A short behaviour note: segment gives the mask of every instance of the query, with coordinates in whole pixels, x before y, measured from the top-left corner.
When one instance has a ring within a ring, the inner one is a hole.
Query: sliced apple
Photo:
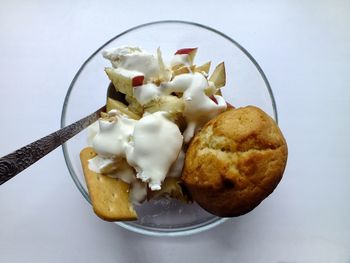
[[[214,95],[211,95],[209,98],[216,104],[218,104],[218,102]]]
[[[235,107],[231,104],[226,101],[227,106],[227,110],[231,109],[235,109]]]
[[[213,82],[209,81],[208,80],[208,85],[205,89],[205,94],[210,97],[211,96],[215,94],[217,94],[217,92],[221,89],[216,88],[215,84]]]
[[[219,64],[218,64],[215,69],[211,76],[210,75],[209,81],[211,81],[215,84],[216,88],[220,88],[224,86],[225,86],[226,82],[226,75],[224,62],[223,62]]]
[[[126,95],[125,98],[128,104],[128,109],[134,113],[142,117],[144,110],[141,104],[132,96]]]
[[[159,80],[158,78],[159,83],[169,81],[171,77],[171,73],[169,69],[166,66],[163,60],[160,48],[158,46],[157,51],[157,57],[159,69]],[[157,82],[156,80],[155,82]]]
[[[170,177],[166,177],[162,184],[161,190],[157,191],[148,190],[147,196],[148,200],[155,199],[164,198],[174,198],[181,201],[185,202],[189,202],[189,198],[183,190],[181,186],[181,180],[180,178]]]
[[[172,72],[173,71],[177,70],[185,65],[182,64],[175,64],[177,65],[173,65],[171,68]]]
[[[194,59],[197,52],[198,48],[182,48],[184,49],[180,49],[175,52],[175,55],[187,55],[188,62],[191,66],[193,63]]]
[[[185,105],[183,100],[175,96],[169,95],[165,96],[161,96],[153,100],[145,105],[145,111],[152,113],[156,112],[157,111],[165,111],[171,113],[182,113],[184,110]]]
[[[222,94],[221,89],[218,89],[215,94],[215,95],[219,95],[222,96]]]
[[[144,77],[145,76],[137,76],[133,78],[132,79],[132,86],[134,87],[143,85]]]
[[[105,68],[105,71],[109,78],[112,82],[117,91],[119,91],[122,93],[132,96],[133,92],[133,87],[142,85],[144,80],[144,76],[139,73],[134,71],[129,71],[124,69],[116,68],[118,69],[112,68]]]
[[[196,66],[195,69],[196,72],[205,72],[207,75],[210,69],[211,63],[211,61],[210,61],[208,62],[207,62],[204,64],[200,66]]]
[[[185,121],[183,115],[183,113],[185,106],[183,99],[170,95],[166,95],[168,96],[161,96],[144,105],[144,108],[146,112],[153,113],[159,111],[163,111],[168,112],[170,116],[169,116],[171,120],[175,121],[180,127],[180,130],[183,125],[185,125]]]
[[[138,120],[139,119],[141,118],[141,115],[139,115],[130,110],[125,104],[119,101],[113,99],[109,97],[107,97],[107,99],[106,108],[107,112],[114,109],[118,110],[129,117],[129,118]]]
[[[172,71],[172,78],[173,78],[178,75],[189,73],[190,73],[190,71],[189,67],[185,66],[181,66],[183,67],[180,67]]]
[[[175,52],[175,55],[184,55],[182,54],[192,55],[190,54],[195,55],[196,53],[198,48],[182,48],[184,49],[180,49]]]

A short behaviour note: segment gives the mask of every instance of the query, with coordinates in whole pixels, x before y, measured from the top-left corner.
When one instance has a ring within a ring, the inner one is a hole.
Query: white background
[[[183,238],[152,238],[129,232],[112,223],[103,222],[96,217],[73,183],[64,162],[61,149],[56,150],[9,182],[0,187],[0,262],[242,262],[333,262],[350,263],[350,158],[348,150],[350,145],[350,1],[344,1],[147,1],[11,1],[1,0],[0,5],[0,157],[59,128],[61,108],[67,88],[80,65],[93,51],[107,40],[130,27],[155,20],[178,19],[199,22],[222,31],[243,45],[256,59],[266,73],[275,94],[281,127],[289,144],[289,159],[284,178],[275,192],[256,209],[247,215],[235,219],[207,232]]]

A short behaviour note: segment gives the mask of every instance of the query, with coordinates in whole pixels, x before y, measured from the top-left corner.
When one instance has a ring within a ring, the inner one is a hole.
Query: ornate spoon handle
[[[81,131],[87,127],[99,118],[101,112],[105,110],[105,106],[95,112],[70,125],[63,128],[25,146],[1,158],[0,159],[0,185],[4,183],[43,157],[61,145]]]

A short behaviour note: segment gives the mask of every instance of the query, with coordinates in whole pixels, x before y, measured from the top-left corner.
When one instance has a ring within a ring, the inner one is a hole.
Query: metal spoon
[[[78,121],[52,133],[21,148],[1,158],[0,159],[0,185],[6,182],[31,165],[64,143],[94,122],[100,117],[100,113],[107,110],[105,105],[93,113],[79,120]],[[107,91],[107,96],[121,101],[125,101],[125,97],[121,96],[122,94],[117,92],[112,84],[110,84]]]

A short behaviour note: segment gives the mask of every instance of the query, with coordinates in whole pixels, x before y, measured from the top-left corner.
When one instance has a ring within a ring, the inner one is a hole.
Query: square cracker
[[[118,221],[137,220],[137,215],[132,204],[129,200],[129,184],[117,179],[91,171],[88,167],[89,160],[97,155],[91,147],[87,147],[81,151],[80,156],[84,174],[88,189],[89,194],[93,207],[94,212],[101,218],[107,221]]]

